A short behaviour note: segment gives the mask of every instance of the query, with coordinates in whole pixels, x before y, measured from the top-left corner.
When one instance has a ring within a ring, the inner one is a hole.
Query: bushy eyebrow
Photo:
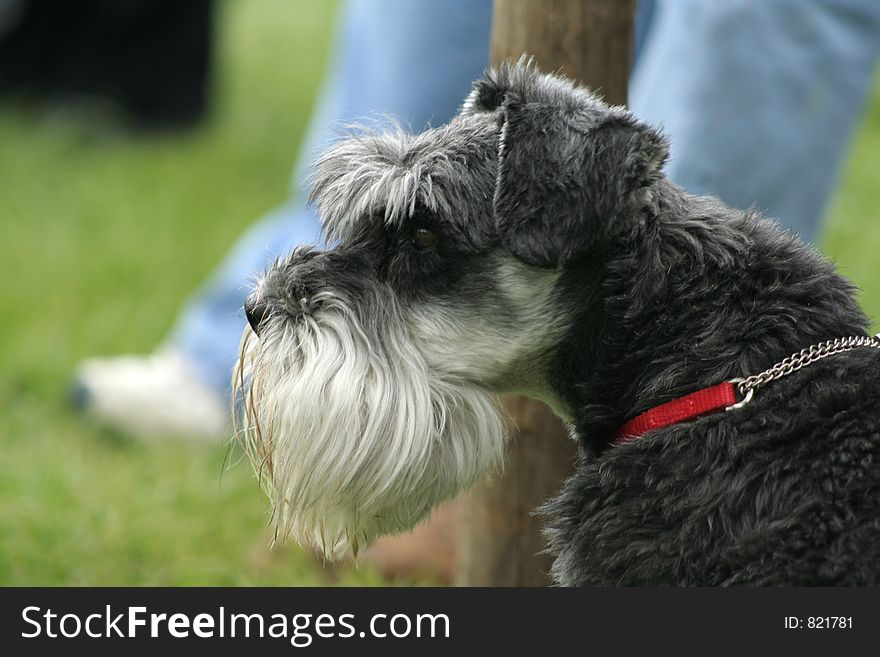
[[[475,199],[467,198],[472,195],[490,199],[494,188],[496,128],[492,122],[484,119],[457,119],[448,125],[413,135],[399,127],[386,133],[363,133],[336,143],[318,160],[313,173],[310,200],[317,207],[327,240],[345,242],[357,232],[356,225],[366,220],[382,221],[386,227],[401,226],[421,208],[436,216],[454,216],[456,207],[463,213]]]

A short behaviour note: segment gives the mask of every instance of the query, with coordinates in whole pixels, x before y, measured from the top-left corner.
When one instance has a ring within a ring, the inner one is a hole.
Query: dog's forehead
[[[328,239],[343,242],[354,234],[364,221],[380,221],[386,226],[400,225],[421,209],[445,221],[468,224],[490,209],[497,169],[497,121],[489,115],[456,117],[446,125],[411,135],[400,128],[382,133],[366,133],[338,142],[321,157],[315,167],[312,183],[311,200],[315,203]]]

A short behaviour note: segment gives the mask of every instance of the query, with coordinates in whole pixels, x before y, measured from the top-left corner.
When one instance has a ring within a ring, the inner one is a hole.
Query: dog
[[[273,501],[276,536],[315,544],[331,559],[355,553],[382,535],[409,530],[440,503],[485,477],[504,460],[505,420],[498,403],[499,393],[523,393],[545,402],[568,423],[581,452],[575,473],[544,508],[554,581],[561,585],[878,585],[880,576],[880,340],[867,336],[868,320],[855,301],[855,289],[821,254],[755,211],[734,210],[714,198],[690,195],[663,176],[668,149],[666,137],[621,107],[610,107],[589,91],[522,60],[486,72],[450,123],[420,133],[363,131],[332,146],[315,165],[311,195],[332,249],[301,248],[270,266],[244,304],[248,320],[235,377],[245,447]],[[710,410],[700,406],[720,388],[725,395]],[[664,425],[657,417],[690,411]]]

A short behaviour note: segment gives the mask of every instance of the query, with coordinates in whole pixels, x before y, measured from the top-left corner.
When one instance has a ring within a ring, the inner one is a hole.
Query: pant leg
[[[319,223],[313,211],[304,204],[308,168],[315,156],[350,122],[361,120],[380,121],[393,115],[416,130],[446,121],[454,114],[487,63],[491,22],[491,0],[350,0],[342,10],[325,83],[300,154],[291,185],[290,201],[262,219],[244,234],[202,288],[186,303],[170,335],[170,343],[187,355],[200,370],[206,381],[218,390],[227,392],[231,369],[237,357],[238,341],[245,325],[242,304],[250,288],[249,279],[264,269],[270,260],[288,252],[295,244],[319,242]]]
[[[637,65],[643,51],[644,45],[648,36],[652,31],[656,5],[657,0],[638,0],[635,13],[634,20],[633,51],[633,68]]]
[[[727,0],[723,2],[699,0],[659,0],[630,84],[630,107],[643,119],[662,126],[671,139],[671,155],[666,171],[672,179],[693,193],[717,195],[730,205],[745,208],[755,205],[810,241],[815,238],[851,134],[871,86],[873,69],[880,49],[880,2],[874,0]]]

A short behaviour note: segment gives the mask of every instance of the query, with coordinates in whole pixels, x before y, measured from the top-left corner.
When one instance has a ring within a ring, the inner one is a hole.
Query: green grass
[[[381,579],[366,566],[327,572],[315,558],[292,546],[268,550],[267,507],[246,462],[223,471],[225,448],[182,442],[142,444],[112,436],[82,422],[66,405],[69,378],[78,361],[90,355],[149,351],[161,340],[180,305],[251,222],[285,198],[290,172],[322,72],[334,7],[324,0],[238,0],[221,5],[215,110],[209,122],[192,133],[137,139],[60,115],[0,109],[0,395],[0,585],[56,585],[375,584]]]
[[[859,129],[853,140],[848,160],[841,177],[839,188],[830,208],[821,245],[824,252],[836,260],[841,272],[853,280],[862,290],[861,303],[874,324],[874,331],[880,330],[880,215],[879,193],[880,187],[880,75],[874,83],[874,91]]]
[[[152,138],[131,138],[60,116],[0,108],[0,367],[0,585],[271,584],[375,584],[381,581],[367,566],[328,572],[311,556],[292,546],[268,550],[267,506],[246,463],[238,463],[223,473],[224,448],[183,442],[145,444],[110,435],[82,422],[65,404],[71,373],[80,359],[97,354],[148,352],[162,339],[179,306],[250,223],[285,197],[289,175],[322,70],[334,7],[323,0],[238,0],[221,5],[215,112],[207,124],[193,133]],[[874,96],[831,211],[824,247],[865,291],[863,301],[872,318],[880,317],[880,225],[875,194],[880,163],[880,96]]]

